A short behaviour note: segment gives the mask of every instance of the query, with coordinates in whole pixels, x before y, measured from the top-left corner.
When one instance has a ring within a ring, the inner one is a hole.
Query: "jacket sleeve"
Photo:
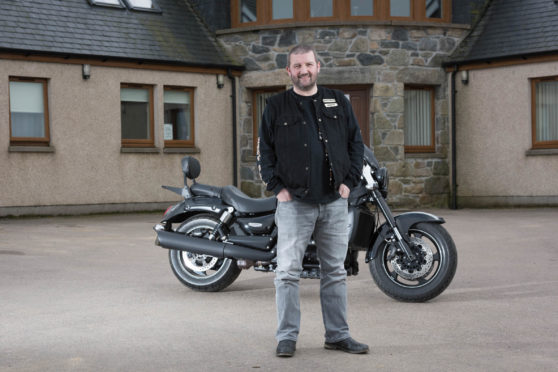
[[[276,196],[285,187],[280,178],[275,175],[275,169],[277,162],[277,158],[275,152],[274,137],[274,133],[272,125],[272,117],[270,105],[266,105],[260,124],[259,128],[257,156],[257,164],[261,179],[266,185],[266,190],[274,192]]]
[[[351,166],[348,174],[343,182],[347,186],[352,189],[358,185],[362,174],[363,166],[363,159],[364,147],[360,129],[351,105],[349,101],[344,97],[346,102],[345,107],[345,112],[348,118],[348,150]]]

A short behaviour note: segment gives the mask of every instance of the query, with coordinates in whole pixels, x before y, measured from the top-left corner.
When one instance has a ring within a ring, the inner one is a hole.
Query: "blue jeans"
[[[300,324],[299,283],[305,250],[314,233],[320,265],[320,295],[326,342],[336,342],[350,337],[347,316],[346,272],[344,265],[348,244],[348,210],[347,199],[341,198],[328,204],[309,204],[294,200],[278,203],[275,219],[278,228],[277,261],[276,275],[275,279],[278,325],[276,340],[297,340]]]

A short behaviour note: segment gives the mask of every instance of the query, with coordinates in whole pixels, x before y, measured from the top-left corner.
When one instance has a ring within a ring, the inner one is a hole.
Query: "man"
[[[305,249],[313,236],[316,242],[318,257],[320,261],[320,295],[325,333],[325,348],[342,350],[351,353],[368,353],[368,346],[357,342],[350,337],[347,319],[346,273],[344,265],[348,242],[348,200],[350,189],[359,183],[363,165],[363,144],[358,125],[349,102],[342,92],[317,86],[320,64],[313,49],[306,45],[297,45],[288,54],[287,72],[293,83],[293,88],[269,98],[259,129],[258,164],[262,179],[267,185],[267,190],[275,192],[278,202],[276,216],[276,223],[278,227],[277,262],[275,283],[278,321],[276,355],[287,357],[294,356],[300,325],[299,282]]]

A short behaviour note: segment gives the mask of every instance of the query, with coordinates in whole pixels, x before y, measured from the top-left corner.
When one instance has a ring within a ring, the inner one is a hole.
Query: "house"
[[[445,66],[453,73],[455,85],[455,160],[452,187],[453,203],[459,207],[558,206],[558,0],[492,0],[487,8],[481,20],[474,29],[457,48]]]
[[[449,74],[442,65],[469,32],[475,18],[483,9],[486,0],[374,0],[319,0],[234,0],[228,1],[206,0],[191,1],[206,20],[229,55],[244,64],[246,68],[239,80],[240,188],[251,196],[266,196],[265,186],[260,179],[256,165],[256,149],[257,129],[266,98],[270,95],[290,87],[291,83],[285,71],[289,49],[299,43],[312,44],[317,51],[322,68],[318,83],[343,90],[352,103],[365,143],[373,148],[378,159],[388,168],[390,175],[389,204],[404,208],[423,206],[444,207],[448,205],[450,186],[450,115]],[[224,16],[214,11],[220,6],[230,7]]]
[[[180,158],[189,154],[201,160],[202,168],[201,182],[218,185],[235,184],[254,198],[268,195],[256,169],[257,128],[267,97],[292,85],[285,71],[289,49],[300,42],[314,45],[322,67],[319,83],[343,90],[354,108],[364,140],[390,172],[389,204],[403,208],[430,207],[523,206],[558,205],[557,77],[558,73],[558,3],[553,0],[59,0],[7,0],[0,2],[0,182],[0,215],[75,213],[158,209],[174,198],[159,185],[181,183]]]
[[[161,184],[181,185],[180,159],[187,154],[198,157],[203,165],[200,181],[220,185],[234,183],[235,123],[234,87],[243,67],[228,56],[186,0],[2,0],[0,4],[0,191],[0,215],[82,213],[163,209],[176,197],[161,188]]]

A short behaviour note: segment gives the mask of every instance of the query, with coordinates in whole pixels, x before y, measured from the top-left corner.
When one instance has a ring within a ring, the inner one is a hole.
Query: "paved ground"
[[[349,314],[353,337],[370,345],[371,353],[367,355],[350,355],[324,349],[317,280],[302,280],[301,297],[303,319],[296,357],[289,359],[275,358],[275,319],[273,275],[246,270],[227,291],[212,294],[196,293],[181,285],[174,277],[168,264],[166,251],[153,245],[152,225],[158,221],[159,215],[147,214],[0,220],[0,371],[7,371],[426,371],[555,371],[558,361],[558,246],[555,234],[558,229],[558,209],[432,211],[446,218],[446,227],[454,237],[459,253],[458,271],[452,284],[439,298],[424,304],[399,303],[383,295],[375,285],[364,265],[360,275],[349,279]]]

